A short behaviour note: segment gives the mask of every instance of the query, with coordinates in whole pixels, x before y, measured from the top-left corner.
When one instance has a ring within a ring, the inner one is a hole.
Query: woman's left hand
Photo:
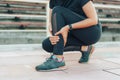
[[[56,32],[55,35],[57,35],[62,34],[64,41],[64,47],[67,41],[67,38],[69,30],[69,26],[67,25],[65,26],[64,27],[59,30],[61,31]]]

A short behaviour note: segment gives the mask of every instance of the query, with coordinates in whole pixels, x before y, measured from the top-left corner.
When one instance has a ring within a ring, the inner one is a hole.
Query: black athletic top
[[[83,10],[82,9],[82,8],[86,3],[90,1],[91,0],[50,0],[49,5],[51,6],[48,6],[52,9],[56,6],[61,6],[69,9],[82,16],[85,16],[86,18],[86,16]]]

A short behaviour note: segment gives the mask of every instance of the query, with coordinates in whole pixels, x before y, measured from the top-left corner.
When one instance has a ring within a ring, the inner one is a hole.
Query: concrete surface
[[[79,59],[81,55],[80,52],[75,51],[73,52],[65,52],[65,58],[66,64],[68,68],[67,70],[63,71],[45,72],[39,72],[35,71],[34,67],[39,64],[43,62],[49,55],[48,53],[42,50],[40,45],[38,44],[32,45],[28,44],[30,45],[0,45],[0,80],[120,80],[120,42],[117,42],[113,43],[109,42],[107,43],[99,43],[95,45],[96,49],[90,59],[89,63],[80,64],[77,62]]]

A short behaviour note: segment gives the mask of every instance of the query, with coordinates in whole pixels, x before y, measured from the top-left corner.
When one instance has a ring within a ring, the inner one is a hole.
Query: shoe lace
[[[54,60],[50,57],[45,59],[47,60],[43,63],[45,64],[49,64]]]
[[[51,59],[50,58],[46,58],[46,61],[44,63],[51,61]]]

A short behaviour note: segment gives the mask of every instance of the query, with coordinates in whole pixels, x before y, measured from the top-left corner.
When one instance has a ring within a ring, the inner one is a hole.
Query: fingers
[[[59,42],[59,36],[50,36],[49,39],[52,45],[58,44],[56,43]]]
[[[55,33],[56,36],[62,33],[59,31]]]

